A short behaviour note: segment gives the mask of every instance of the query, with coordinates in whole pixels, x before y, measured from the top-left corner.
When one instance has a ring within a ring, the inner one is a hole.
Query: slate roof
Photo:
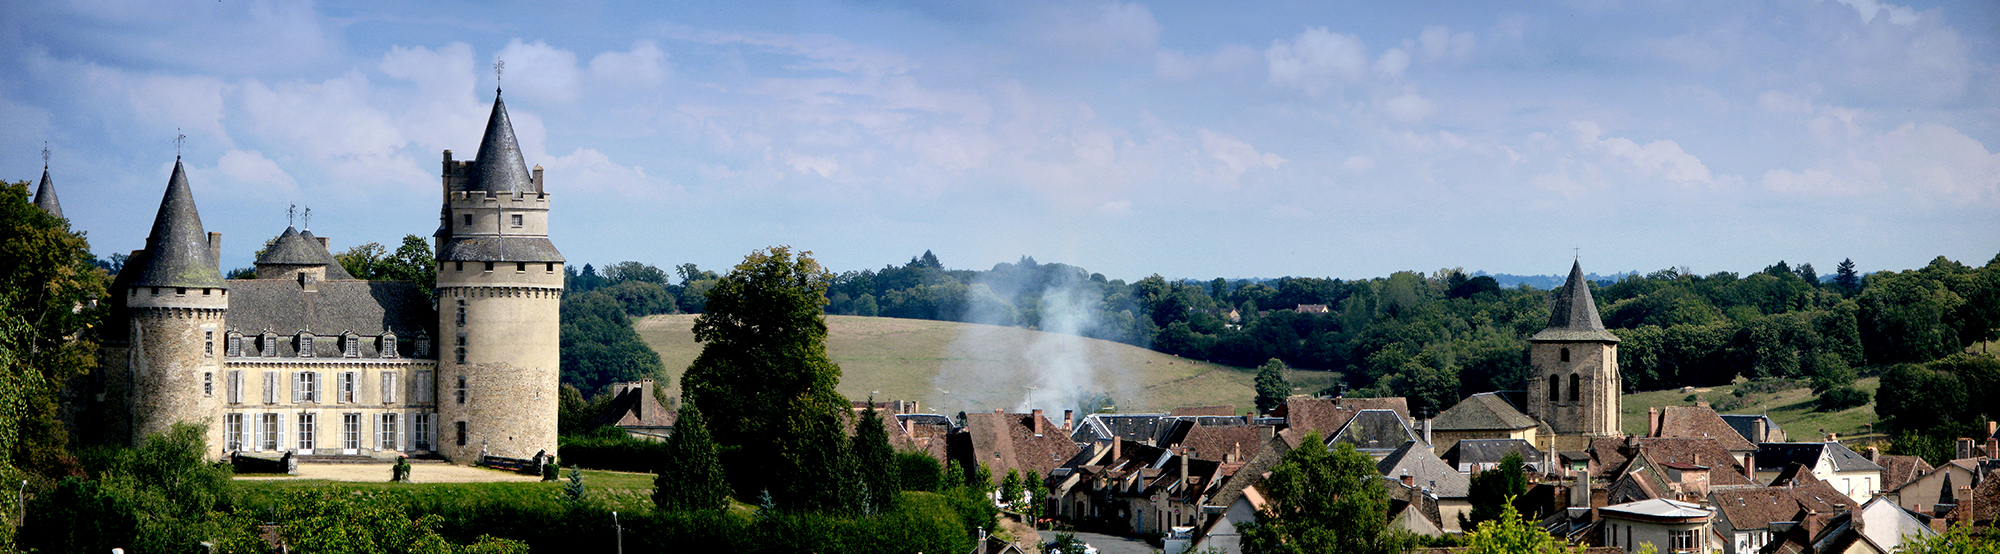
[[[299,231],[289,225],[286,230],[275,238],[271,246],[254,264],[258,266],[277,265],[320,266],[325,268],[325,280],[351,280],[355,279],[338,261],[324,245],[308,231]]]
[[[1766,415],[1760,414],[1718,414],[1726,423],[1748,441],[1754,443],[1767,441],[1772,442],[1782,442],[1782,439],[1765,438],[1761,440],[1754,436],[1754,424],[1760,420],[1764,423],[1767,437],[1782,436],[1783,429]]]
[[[678,413],[665,409],[650,393],[650,388],[638,386],[638,382],[618,392],[595,421],[596,426],[610,425],[622,427],[672,428],[678,419]]]
[[[1705,438],[1712,439],[1728,450],[1745,452],[1758,450],[1758,446],[1746,439],[1710,408],[1698,406],[1667,406],[1662,409],[1658,437],[1691,438]]]
[[[469,190],[493,193],[531,193],[538,192],[531,180],[531,176],[520,151],[504,102],[496,90],[496,98],[477,154]]]
[[[1537,426],[1537,422],[1510,403],[1500,392],[1488,392],[1473,395],[1437,415],[1432,421],[1433,431],[1495,430],[1502,429],[1523,429]]]
[[[1832,461],[1832,471],[1864,471],[1871,470],[1880,471],[1885,469],[1837,442],[1817,442],[1815,443],[1761,443],[1755,458],[1757,471],[1777,471],[1794,462],[1802,464],[1809,468],[1816,467],[1823,451]]]
[[[1171,421],[1161,421],[1166,417],[1162,414],[1090,414],[1081,419],[1074,427],[1070,439],[1076,444],[1091,444],[1098,440],[1117,438],[1142,442],[1156,440]]]
[[[38,207],[58,218],[64,218],[48,168],[46,166],[39,182],[35,195],[34,203]]]
[[[1060,432],[1060,428],[1041,416],[1017,413],[967,413],[965,429],[952,441],[953,457],[959,459],[964,467],[974,467],[974,462],[988,465],[997,486],[1010,468],[1024,474],[1032,470],[1044,476],[1079,452],[1079,448]],[[1038,437],[1034,432],[1038,419],[1046,432]]]
[[[1515,439],[1466,439],[1458,442],[1441,457],[1455,466],[1471,463],[1500,463],[1508,453],[1517,452],[1521,454],[1524,464],[1539,467],[1543,460],[1543,453],[1525,440]]]
[[[502,235],[498,236],[453,236],[446,241],[437,256],[437,261],[522,262],[562,262],[566,261],[547,237]]]
[[[227,288],[214,260],[208,256],[208,238],[201,222],[182,163],[178,158],[148,239],[146,249],[149,255],[131,283],[132,286],[187,287],[194,288]]]
[[[1340,443],[1352,444],[1357,450],[1369,451],[1374,450],[1386,451],[1396,449],[1407,442],[1420,440],[1404,419],[1394,412],[1386,409],[1370,409],[1357,412],[1328,442],[1329,446]]]
[[[225,330],[233,330],[248,336],[260,334],[266,330],[282,335],[306,331],[321,337],[336,336],[348,330],[367,337],[380,334],[391,330],[401,339],[412,339],[421,334],[437,337],[434,327],[437,321],[429,300],[415,284],[401,281],[324,281],[315,283],[316,292],[305,292],[296,281],[285,279],[231,281],[230,308],[225,317]]]
[[[1447,463],[1432,452],[1431,448],[1416,441],[1409,441],[1376,463],[1377,470],[1386,477],[1399,479],[1405,472],[1414,477],[1418,486],[1426,487],[1440,498],[1450,499],[1467,497],[1469,488],[1469,477]]]
[[[1550,296],[1551,315],[1548,327],[1527,339],[1531,341],[1588,341],[1617,343],[1621,340],[1606,330],[1603,325],[1579,261],[1574,263],[1565,285]]]

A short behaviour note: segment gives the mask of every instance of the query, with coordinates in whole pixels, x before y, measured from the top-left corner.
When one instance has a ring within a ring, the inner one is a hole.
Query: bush
[[[1849,386],[1843,386],[1830,389],[1818,398],[1816,411],[1837,411],[1860,406],[1867,404],[1871,399],[1869,394]]]
[[[635,439],[612,427],[607,431],[602,431],[586,438],[561,437],[559,451],[563,467],[579,467],[592,469],[652,473],[658,470],[657,464],[664,459],[667,451],[665,443]]]

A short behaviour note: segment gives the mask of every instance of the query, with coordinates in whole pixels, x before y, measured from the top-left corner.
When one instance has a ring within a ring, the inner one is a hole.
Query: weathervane
[[[306,207],[302,212],[301,217],[304,229],[309,231],[310,227],[310,223],[311,211],[310,207]]]
[[[51,152],[48,146],[48,142],[45,140],[45,146],[42,150],[41,153],[45,163],[45,171],[47,170]]]
[[[1573,247],[1573,255],[1576,260],[1580,261],[1580,247]]]
[[[294,226],[297,207],[296,204],[289,204],[287,212],[287,219],[288,227]]]
[[[183,143],[188,136],[183,133],[179,133],[180,129],[177,127],[177,137],[175,138],[177,159],[181,158]]]
[[[496,60],[494,67],[496,74],[496,95],[501,91],[500,83],[504,73],[504,60]]]

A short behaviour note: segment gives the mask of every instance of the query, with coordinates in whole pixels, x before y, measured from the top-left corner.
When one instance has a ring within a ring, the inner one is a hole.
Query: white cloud
[[[1918,16],[1914,9],[1907,6],[1901,6],[1873,0],[1835,0],[1855,9],[1859,14],[1864,23],[1870,23],[1880,14],[1886,13],[1890,23],[1901,25],[1908,25],[1917,21]]]
[[[1317,96],[1343,83],[1358,81],[1364,77],[1369,68],[1368,53],[1360,39],[1354,35],[1333,33],[1324,27],[1309,27],[1291,41],[1277,39],[1265,53],[1269,66],[1269,81],[1274,84],[1298,89],[1312,96]]]
[[[1371,157],[1364,155],[1354,155],[1349,157],[1343,162],[1342,167],[1350,171],[1365,171],[1374,167],[1374,163]]]
[[[782,155],[783,163],[801,175],[812,173],[817,174],[822,178],[831,177],[839,170],[840,165],[837,159],[829,156],[814,156],[791,153]]]
[[[855,43],[834,35],[822,34],[732,33],[694,30],[682,27],[664,28],[666,34],[676,39],[715,45],[744,45],[775,53],[803,57],[807,63],[791,67],[791,69],[813,68],[869,76],[880,76],[902,74],[916,69],[917,65],[902,54]]]
[[[1759,108],[1765,111],[1775,113],[1809,113],[1813,111],[1813,103],[1808,99],[1796,96],[1779,91],[1772,90],[1761,93],[1758,97],[1757,104]]]
[[[594,57],[590,63],[591,72],[598,81],[628,85],[657,85],[673,75],[672,65],[667,61],[668,55],[651,40],[638,40],[627,52],[603,52]]]
[[[528,44],[517,38],[512,40],[495,56],[505,64],[501,82],[502,89],[512,89],[529,98],[564,103],[574,101],[578,95],[579,71],[575,54],[570,51],[552,47],[540,40]]]
[[[1583,150],[1600,154],[1605,162],[1622,166],[1648,176],[1657,177],[1678,185],[1714,185],[1719,181],[1698,158],[1686,152],[1674,141],[1666,139],[1658,140],[1642,145],[1624,137],[1598,138],[1604,135],[1599,125],[1591,121],[1573,121],[1569,124],[1579,147]]]
[[[1410,55],[1400,48],[1390,48],[1379,57],[1375,65],[1376,72],[1391,78],[1400,77],[1405,69],[1410,65],[1411,59]]]
[[[256,150],[245,151],[241,150],[229,150],[217,161],[217,167],[222,173],[235,180],[247,184],[263,186],[289,188],[295,186],[295,180],[275,163]]]
[[[1442,26],[1427,26],[1419,36],[1418,42],[1424,61],[1433,62],[1448,59],[1462,60],[1470,57],[1475,47],[1476,39],[1471,32],[1452,33],[1449,28]]]
[[[1411,92],[1384,101],[1384,109],[1392,118],[1404,123],[1413,123],[1421,121],[1436,112],[1435,103]]]
[[[1238,176],[1255,167],[1260,166],[1274,169],[1286,161],[1274,153],[1260,152],[1248,143],[1234,138],[1218,134],[1206,129],[1200,129],[1198,135],[1202,148],[1212,158],[1222,162],[1229,172],[1230,177]]]
[[[1190,55],[1172,49],[1160,49],[1155,54],[1155,73],[1163,78],[1181,80],[1190,79],[1210,73],[1218,73],[1238,70],[1254,66],[1261,59],[1256,51],[1244,46],[1231,44],[1224,46],[1210,56]]]

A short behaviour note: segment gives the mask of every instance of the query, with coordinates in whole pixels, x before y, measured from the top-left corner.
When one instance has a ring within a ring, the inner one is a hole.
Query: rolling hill
[[[1119,343],[1017,328],[940,321],[828,315],[828,354],[843,370],[839,392],[852,399],[921,400],[925,411],[950,414],[960,411],[1041,408],[1054,413],[1079,406],[1081,397],[1107,393],[1120,412],[1164,411],[1179,406],[1229,404],[1241,412],[1252,410],[1254,370],[1185,359]],[[681,373],[700,354],[701,344],[692,339],[693,315],[662,315],[634,320],[635,330],[661,356],[672,379],[667,389],[677,397]],[[1295,381],[1320,381],[1302,374]]]

